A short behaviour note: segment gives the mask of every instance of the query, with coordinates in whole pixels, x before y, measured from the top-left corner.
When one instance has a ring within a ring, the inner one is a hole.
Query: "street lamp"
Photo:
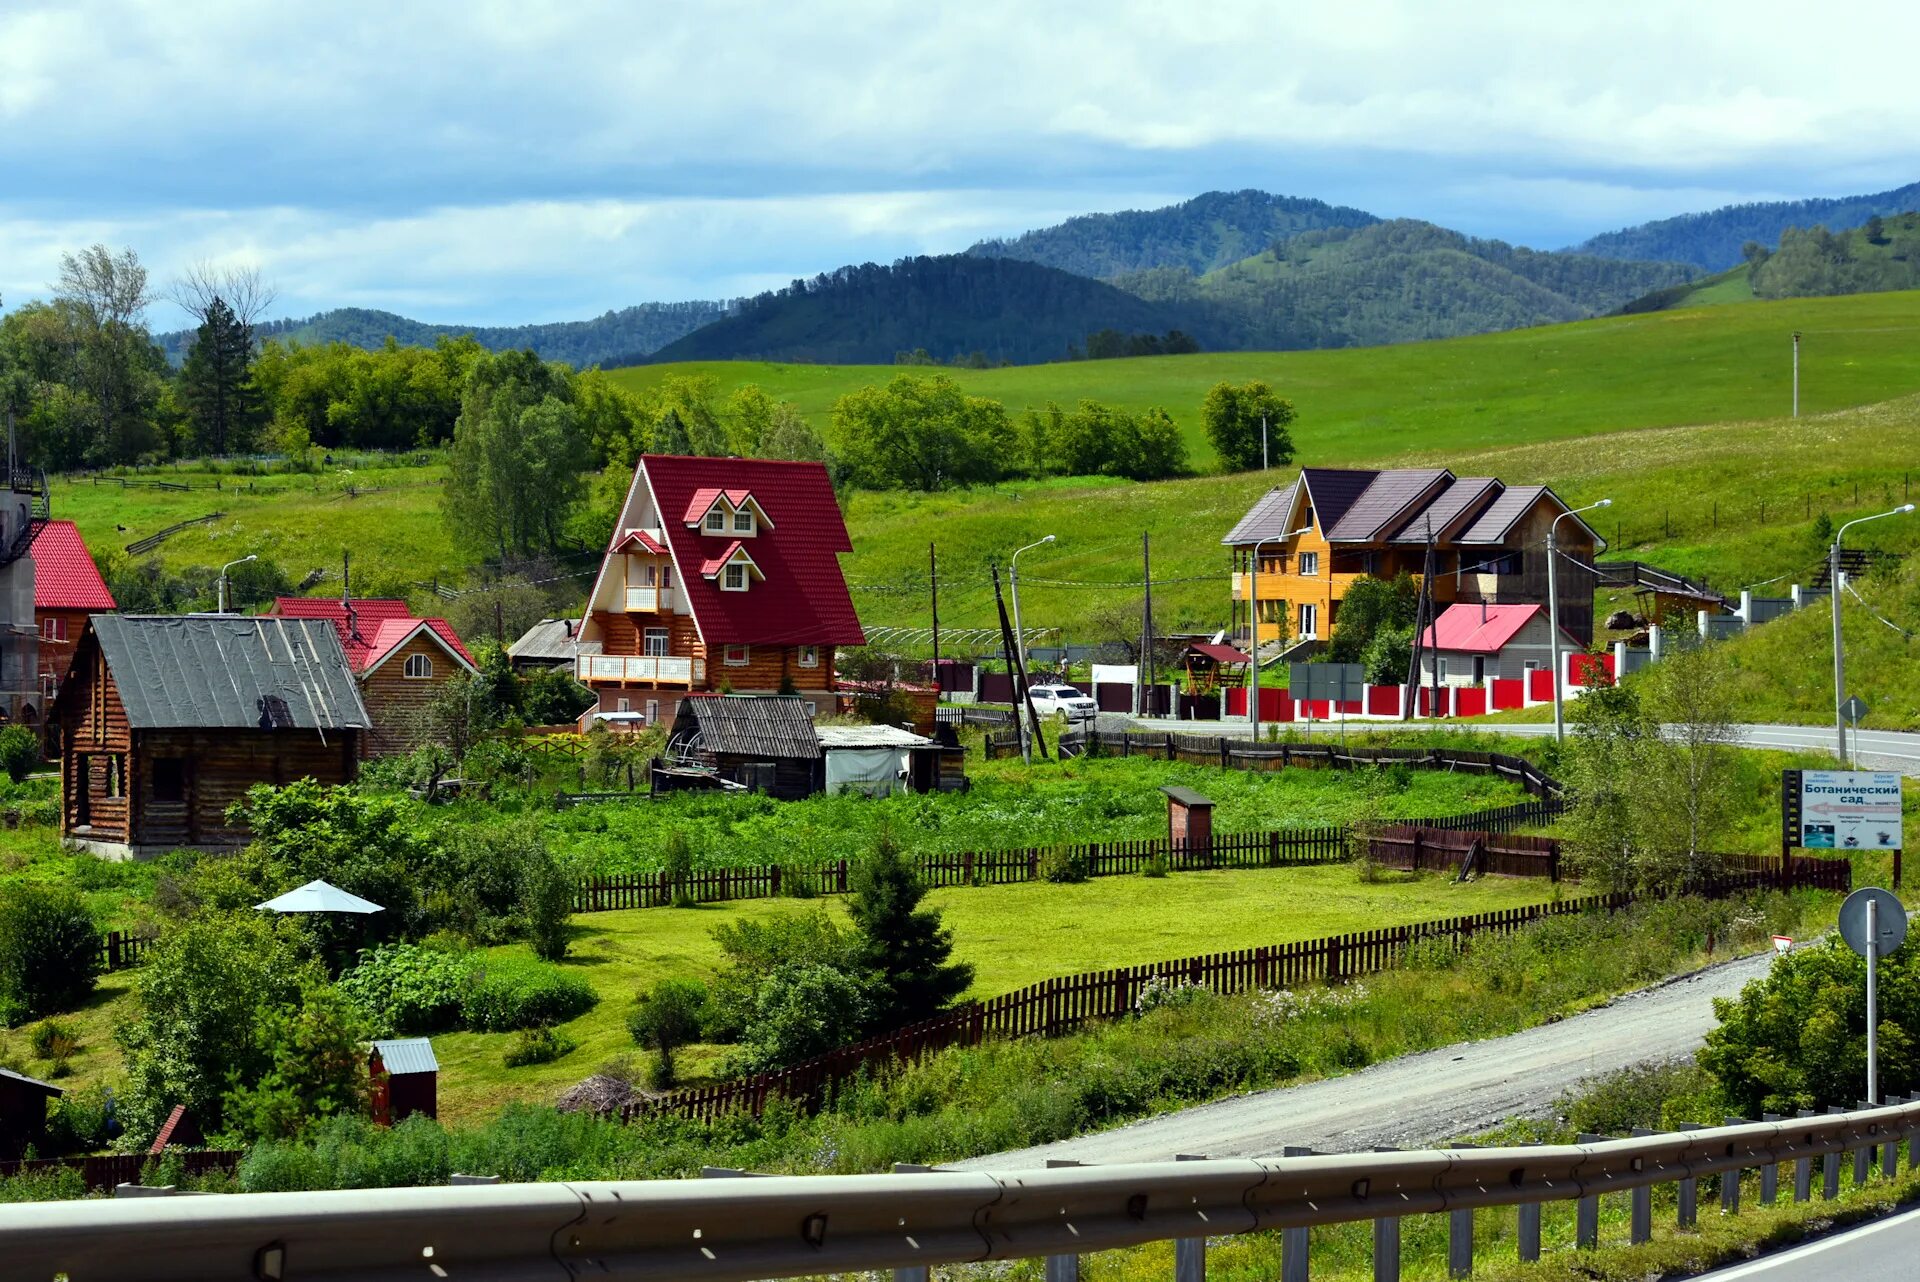
[[[1841,562],[1842,540],[1846,531],[1856,525],[1888,517],[1915,512],[1915,504],[1907,503],[1890,511],[1850,521],[1839,527],[1829,552],[1829,591],[1832,607],[1833,654],[1837,755],[1844,765],[1848,759],[1847,730],[1843,708],[1845,702],[1843,645],[1841,611]]]
[[[1259,740],[1259,704],[1261,683],[1258,653],[1261,641],[1259,634],[1259,600],[1257,592],[1258,566],[1260,550],[1266,543],[1281,542],[1301,536],[1310,531],[1311,527],[1304,527],[1282,535],[1255,541],[1249,579],[1250,623],[1250,676],[1252,684],[1249,693],[1250,738],[1256,745]]]
[[[224,614],[228,612],[229,598],[229,581],[227,571],[236,565],[257,560],[257,554],[247,554],[249,555],[227,563],[221,567],[218,581],[217,596],[217,613]]]
[[[1592,504],[1560,514],[1550,525],[1547,540],[1547,553],[1550,636],[1555,735],[1556,741],[1564,741],[1563,675],[1561,663],[1560,630],[1558,620],[1557,570],[1557,527],[1560,521],[1586,511],[1605,508],[1611,505],[1611,498],[1604,498]]]
[[[1020,603],[1018,592],[1017,559],[1022,552],[1056,542],[1056,536],[1049,534],[1036,542],[1017,549],[1010,559],[1009,576],[1014,618],[1014,639],[1022,685],[1022,698],[1026,695],[1027,654],[1021,620]],[[1022,737],[1023,760],[1031,764],[1031,726],[1027,735]],[[1021,715],[1021,708],[1015,707],[1016,722]]]

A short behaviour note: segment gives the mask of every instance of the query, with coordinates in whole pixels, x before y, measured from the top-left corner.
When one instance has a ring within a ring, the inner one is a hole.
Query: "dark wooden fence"
[[[120,1183],[140,1183],[150,1164],[156,1166],[164,1160],[177,1162],[186,1175],[200,1175],[212,1172],[233,1174],[246,1150],[198,1150],[169,1153],[166,1157],[144,1154],[112,1154],[77,1157],[0,1161],[0,1177],[65,1169],[78,1170],[86,1187],[92,1190],[111,1190]]]
[[[756,1114],[776,1095],[815,1109],[830,1104],[835,1086],[861,1073],[955,1046],[973,1046],[995,1036],[1058,1035],[1090,1020],[1113,1018],[1135,1011],[1149,983],[1196,984],[1223,994],[1321,981],[1331,982],[1397,967],[1414,943],[1432,943],[1462,951],[1478,936],[1509,934],[1542,919],[1591,911],[1616,911],[1634,902],[1631,895],[1609,894],[1168,961],[1051,979],[981,1002],[971,1002],[937,1018],[772,1073],[690,1089],[624,1106],[618,1113],[624,1121],[661,1114],[710,1120],[740,1108]],[[1697,893],[1718,898],[1747,889],[1813,886],[1842,892],[1851,886],[1851,865],[1844,861],[1798,860],[1783,869],[1779,860],[1736,859],[1724,874],[1697,888]]]
[[[1389,825],[1368,836],[1369,857],[1386,867],[1419,871],[1457,871],[1477,845],[1481,851],[1474,870],[1482,874],[1506,876],[1543,877],[1556,883],[1560,878],[1560,842],[1550,838],[1502,835],[1494,830],[1449,830],[1433,825]]]
[[[110,972],[130,967],[139,963],[155,941],[150,937],[110,930],[101,937],[101,952],[102,970]]]

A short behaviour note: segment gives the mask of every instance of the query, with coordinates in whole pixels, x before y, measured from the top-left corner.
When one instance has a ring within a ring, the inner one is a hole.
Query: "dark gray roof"
[[[1379,472],[1333,527],[1323,527],[1330,542],[1369,542],[1395,523],[1412,508],[1435,493],[1439,485],[1452,476],[1445,468],[1391,469]]]
[[[701,751],[737,756],[818,760],[823,752],[803,700],[789,696],[734,696],[694,695],[681,700],[673,732],[676,738],[695,728],[699,733]]]
[[[404,1075],[416,1073],[437,1072],[438,1066],[428,1037],[399,1039],[376,1039],[372,1045],[379,1051],[384,1068],[392,1075]]]
[[[64,1094],[64,1089],[48,1083],[5,1068],[0,1068],[0,1078],[7,1079],[38,1090],[48,1095],[59,1096]]]
[[[1298,486],[1297,481],[1274,489],[1262,496],[1221,542],[1229,546],[1248,545],[1264,540],[1277,539],[1291,531],[1289,520]]]
[[[1544,485],[1515,486],[1505,490],[1455,541],[1464,544],[1497,544],[1502,543],[1511,529],[1548,489]]]
[[[1476,511],[1479,507],[1499,494],[1504,487],[1496,478],[1486,477],[1458,478],[1425,507],[1414,511],[1401,528],[1388,541],[1399,544],[1424,544],[1429,526],[1437,538],[1444,540],[1451,525]]]
[[[543,619],[529,629],[506,649],[510,659],[532,661],[551,661],[556,664],[573,662],[578,652],[577,623],[571,619]]]
[[[1214,805],[1214,801],[1192,789],[1178,785],[1166,785],[1159,789],[1172,800],[1188,807],[1210,807]]]
[[[91,623],[132,729],[202,728],[365,729],[371,724],[331,620],[229,615],[135,616],[91,615]]]
[[[1379,474],[1372,470],[1305,468],[1300,475],[1314,507],[1318,528],[1325,533],[1337,526]]]

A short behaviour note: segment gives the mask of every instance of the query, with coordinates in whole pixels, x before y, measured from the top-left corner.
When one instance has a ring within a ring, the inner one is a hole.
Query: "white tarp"
[[[1131,687],[1137,679],[1137,665],[1111,665],[1093,664],[1091,668],[1091,685],[1118,684]]]
[[[833,748],[825,753],[825,769],[826,791],[830,794],[854,790],[877,797],[887,797],[904,786],[903,777],[908,767],[908,752],[898,747],[866,747],[862,748]]]

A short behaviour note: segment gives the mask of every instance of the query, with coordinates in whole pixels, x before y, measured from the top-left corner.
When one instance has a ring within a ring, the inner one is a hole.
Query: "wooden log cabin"
[[[372,722],[372,730],[361,739],[363,758],[407,753],[424,742],[432,734],[429,713],[436,698],[458,674],[478,672],[472,656],[446,618],[415,616],[406,600],[344,597],[338,599],[278,597],[270,613],[280,617],[327,620],[336,631]]]
[[[810,462],[646,455],[640,459],[577,633],[576,674],[598,697],[582,721],[600,714],[638,714],[650,725],[673,725],[682,699],[699,693],[784,694],[801,698],[810,716],[833,711],[835,650],[866,643],[837,558],[852,548],[825,466]]]
[[[353,781],[370,720],[336,633],[327,621],[218,615],[148,616],[96,615],[91,620],[53,707],[61,732],[61,833],[68,845],[111,858],[145,857],[178,848],[215,848],[243,843],[248,834],[228,822],[226,810],[256,783],[283,784],[309,776],[326,784]]]

